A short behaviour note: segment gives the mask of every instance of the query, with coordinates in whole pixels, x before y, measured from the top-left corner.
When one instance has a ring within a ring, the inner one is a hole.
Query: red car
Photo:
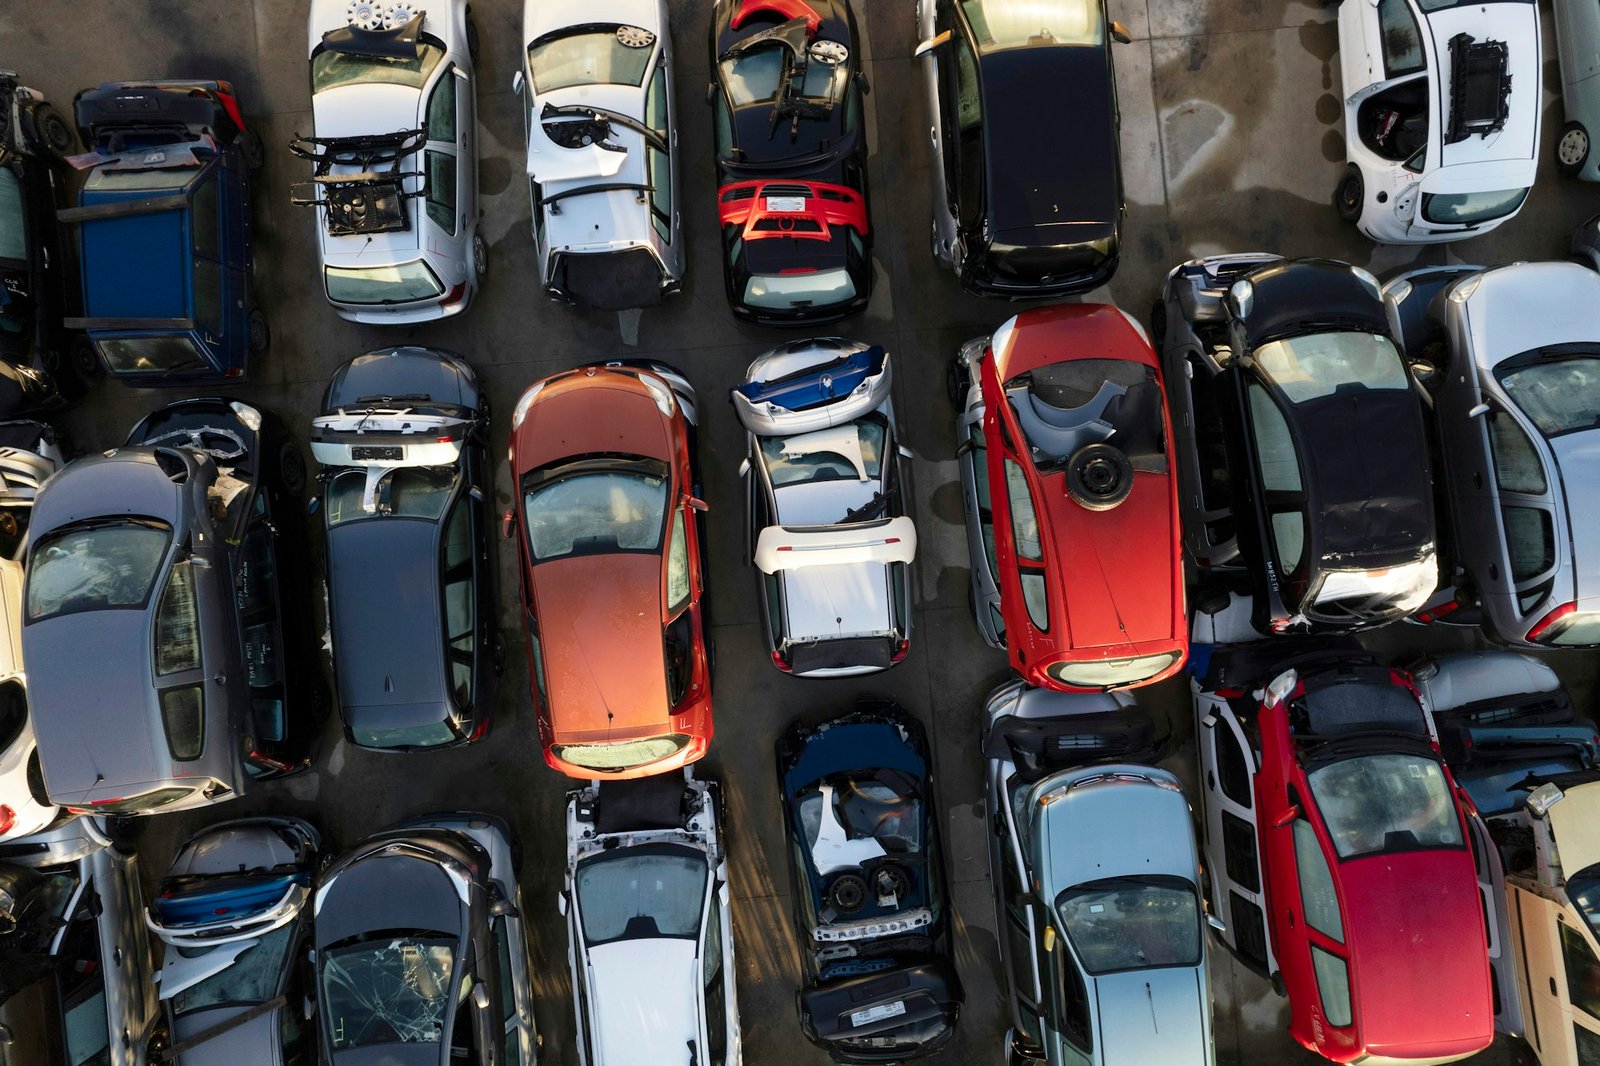
[[[709,657],[702,600],[704,535],[694,454],[696,403],[694,390],[678,371],[657,362],[582,367],[543,379],[524,392],[513,411],[510,462],[519,506],[505,515],[505,533],[517,540],[534,701],[540,738],[549,766],[575,778],[633,778],[673,771],[704,756],[712,736]]]
[[[1244,964],[1273,979],[1290,1001],[1290,1033],[1300,1044],[1336,1063],[1437,1064],[1463,1059],[1489,1046],[1493,1038],[1494,1008],[1484,909],[1493,890],[1480,881],[1472,848],[1475,809],[1441,758],[1432,724],[1410,676],[1379,665],[1357,648],[1311,651],[1286,664],[1275,647],[1269,670],[1250,668],[1261,649],[1215,656],[1195,685],[1210,904],[1223,939]]]
[[[1172,434],[1158,361],[1143,331],[1126,313],[1111,305],[1079,304],[1028,310],[1003,324],[984,347],[971,342],[956,362],[966,376],[962,455],[978,624],[993,644],[1005,644],[1012,664],[1031,684],[1069,691],[1100,691],[1153,683],[1177,673],[1187,657],[1188,638],[1176,482],[1166,451]]]

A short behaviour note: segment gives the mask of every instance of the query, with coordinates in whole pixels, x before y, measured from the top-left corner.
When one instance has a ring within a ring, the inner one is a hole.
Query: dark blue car
[[[244,125],[233,90],[227,82],[119,82],[79,93],[74,106],[82,138],[100,157],[89,172],[77,206],[59,212],[60,221],[77,226],[85,317],[66,320],[69,328],[85,330],[107,372],[137,387],[173,386],[245,377],[248,355],[264,350],[268,337],[265,318],[254,308],[249,278],[251,262],[249,170],[260,164],[260,138]]]

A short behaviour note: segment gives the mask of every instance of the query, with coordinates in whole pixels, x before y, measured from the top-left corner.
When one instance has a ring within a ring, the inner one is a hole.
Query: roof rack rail
[[[308,137],[297,134],[290,144],[291,152],[315,164],[312,181],[297,183],[291,188],[291,204],[326,208],[326,228],[329,236],[347,236],[409,230],[411,224],[405,201],[426,194],[426,175],[420,171],[401,171],[399,160],[418,151],[428,135],[424,128],[384,134],[326,138]],[[354,172],[331,173],[335,165],[356,167]],[[421,179],[416,188],[408,191],[404,183],[410,178]]]
[[[1507,73],[1509,50],[1506,42],[1489,40],[1478,42],[1468,33],[1457,33],[1448,43],[1451,61],[1450,110],[1444,138],[1446,144],[1458,143],[1474,134],[1484,137],[1502,130],[1509,116],[1508,98],[1512,87],[1512,76]]]

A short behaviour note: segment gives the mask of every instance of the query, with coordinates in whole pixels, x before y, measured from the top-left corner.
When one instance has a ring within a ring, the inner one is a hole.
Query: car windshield
[[[327,296],[334,303],[388,305],[405,303],[438,297],[444,293],[444,287],[427,263],[418,260],[395,265],[354,268],[330,266],[325,269]]]
[[[167,372],[181,369],[206,366],[206,361],[192,339],[183,335],[146,335],[125,337],[98,337],[94,343],[110,370],[115,373]]]
[[[314,94],[341,87],[362,84],[391,84],[421,90],[444,55],[443,45],[425,38],[418,42],[416,56],[409,58],[388,58],[341,53],[325,46],[320,46],[312,57],[312,90]]]
[[[172,996],[172,1009],[178,1017],[197,1010],[227,1005],[252,1005],[266,1001],[276,994],[284,969],[295,926],[291,923],[264,935],[252,942],[222,971]],[[215,951],[233,951],[233,946],[207,947],[197,948],[182,947],[175,949],[185,958],[197,958]]]
[[[962,7],[972,27],[980,51],[986,53],[1009,48],[1056,45],[1098,45],[1103,43],[1105,16],[1099,0],[963,0]]]
[[[696,938],[699,932],[709,868],[704,854],[693,849],[675,846],[648,846],[620,850],[579,863],[573,880],[586,943],[594,945],[621,940],[666,937]]]
[[[534,563],[562,557],[623,552],[653,552],[659,550],[667,507],[668,483],[665,476],[625,470],[600,470],[575,473],[538,485],[525,494],[525,517],[529,538],[529,550]]]
[[[1365,390],[1405,390],[1410,387],[1407,372],[1391,340],[1381,335],[1355,332],[1334,332],[1313,334],[1269,342],[1254,350],[1254,358],[1264,374],[1280,388],[1292,404],[1298,404],[1340,393]]]
[[[1499,191],[1452,194],[1423,194],[1421,211],[1425,221],[1442,224],[1464,224],[1481,223],[1504,217],[1519,209],[1528,194],[1528,188]]]
[[[436,747],[458,739],[458,735],[447,722],[442,719],[434,722],[390,728],[365,728],[352,725],[351,732],[355,744],[369,748],[413,748]]]
[[[881,476],[882,453],[887,431],[887,422],[882,416],[873,414],[841,427],[788,436],[761,436],[758,441],[765,466],[774,488],[825,481],[875,481]]]
[[[1192,882],[1175,876],[1141,876],[1101,879],[1063,891],[1055,904],[1063,927],[1085,969],[1093,975],[1126,970],[1198,965],[1201,957],[1200,920],[1196,888]]]
[[[1541,434],[1548,438],[1569,432],[1600,428],[1600,354],[1586,353],[1557,359],[1549,359],[1518,365],[1500,376],[1500,382],[1516,406],[1532,420]]]
[[[798,811],[808,849],[815,849],[825,830],[828,837],[853,841],[873,839],[889,854],[917,854],[923,849],[922,804],[916,779],[901,771],[881,770],[876,773],[861,771],[833,775],[818,782],[798,794]],[[824,795],[831,795],[831,812],[824,809]]]
[[[352,469],[339,472],[329,484],[326,494],[327,520],[330,527],[353,521],[377,517],[392,517],[437,520],[451,497],[458,476],[455,467],[395,467],[379,482],[374,495],[375,511],[366,511],[363,506],[366,482],[366,470]]]
[[[1596,937],[1600,937],[1600,864],[1594,864],[1570,876],[1566,879],[1566,891],[1572,903],[1583,916],[1591,931]]]
[[[22,192],[17,174],[9,166],[0,166],[0,259],[24,263],[27,259],[27,250]],[[0,291],[0,301],[4,300],[4,293]]]
[[[778,93],[786,61],[795,62],[792,52],[781,42],[774,41],[736,53],[720,62],[723,81],[733,105],[738,108],[772,103]],[[818,61],[806,62],[804,76],[800,85],[790,90],[790,101],[798,97],[821,101],[842,99],[849,72],[848,63],[830,64]]]
[[[112,609],[141,609],[146,604],[171,538],[167,528],[145,522],[112,520],[85,527],[71,527],[44,537],[30,553],[26,584],[27,621],[36,622],[60,614]]]
[[[1377,754],[1348,758],[1313,770],[1308,776],[1311,791],[1341,860],[1382,852],[1397,852],[1423,848],[1462,847],[1462,838],[1456,809],[1439,763],[1430,757],[1406,754]]]
[[[546,35],[528,47],[527,54],[536,92],[545,93],[580,85],[608,84],[640,86],[650,66],[655,36],[642,28],[612,24],[595,24],[568,28]]]
[[[395,1043],[436,1043],[441,1040],[452,1004],[454,983],[452,939],[441,934],[424,932],[413,935],[381,934],[376,938],[327,949],[322,958],[320,1007],[333,1050]]]

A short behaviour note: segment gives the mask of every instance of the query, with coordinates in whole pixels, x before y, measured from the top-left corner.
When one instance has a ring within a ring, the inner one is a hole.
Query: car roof
[[[667,1048],[682,1049],[699,1041],[699,1005],[695,991],[701,982],[696,940],[676,937],[654,937],[624,940],[588,948],[585,954],[592,982],[589,1011],[595,1037],[594,1066],[624,1066],[662,1055]]]
[[[1209,1016],[1211,1008],[1203,951],[1201,965],[1189,967],[1162,967],[1127,971],[1093,977],[1093,996],[1098,1008],[1098,1035],[1102,1063],[1160,1063],[1164,1066],[1207,1066],[1210,1061]]]
[[[662,605],[662,557],[660,553],[623,552],[558,558],[536,564],[530,571],[542,654],[547,680],[551,726],[558,741],[607,741],[672,733],[671,710],[667,700]]]
[[[448,702],[441,615],[439,521],[391,516],[376,516],[351,520],[329,529],[327,560],[330,624],[340,706],[349,724],[369,720],[373,728],[392,728],[421,721],[442,722]]]
[[[467,935],[468,910],[455,881],[434,858],[407,850],[363,856],[324,877],[318,888],[314,918],[315,940],[319,951],[350,937],[381,930],[416,929],[437,931],[459,940]],[[398,834],[395,841],[403,841],[408,834]]]
[[[978,56],[985,158],[985,203],[989,228],[998,244],[1034,246],[1087,242],[1115,235],[1122,215],[1119,139],[1112,90],[1112,68],[1106,44],[1098,46],[1041,46],[1002,49]],[[1050,85],[1051,101],[1041,103],[1040,86]]]
[[[514,479],[544,465],[597,453],[637,455],[669,463],[669,471],[675,457],[674,442],[669,434],[670,416],[663,415],[643,382],[632,371],[590,366],[547,378],[513,435]]]
[[[92,318],[187,318],[190,313],[190,208],[184,208],[88,220],[79,224],[83,265],[85,313]],[[152,191],[139,189],[83,190],[79,202],[84,206],[151,199]],[[192,185],[183,189],[163,189],[161,195],[184,195],[196,187]]]

